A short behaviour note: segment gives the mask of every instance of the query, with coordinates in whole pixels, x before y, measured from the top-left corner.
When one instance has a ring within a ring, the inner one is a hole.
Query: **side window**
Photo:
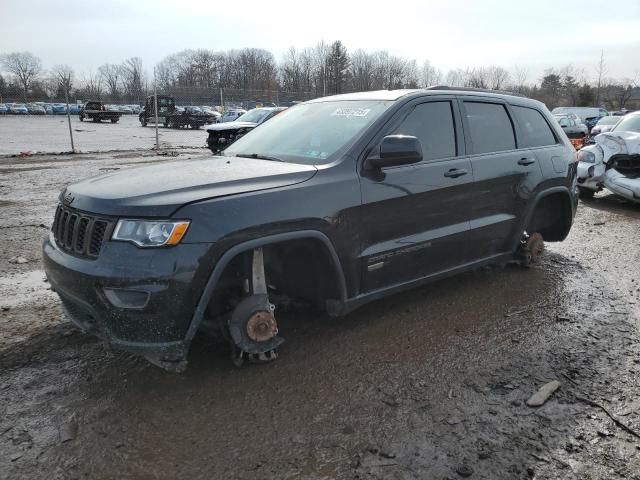
[[[536,147],[552,145],[556,145],[556,140],[554,135],[541,113],[535,109],[517,106],[512,106],[513,111],[519,126],[523,137],[519,143],[520,147]],[[575,123],[573,119],[569,119],[569,125],[574,127]]]
[[[478,154],[482,153],[495,152],[515,149],[515,137],[512,123],[504,106],[500,104],[473,102],[464,102],[474,153]]]
[[[433,160],[456,156],[456,141],[452,105],[448,100],[418,104],[393,133],[416,136],[420,142],[424,160]]]

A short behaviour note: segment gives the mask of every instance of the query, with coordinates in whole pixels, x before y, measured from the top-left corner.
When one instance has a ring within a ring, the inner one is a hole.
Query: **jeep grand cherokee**
[[[205,329],[218,333],[232,345],[234,362],[272,360],[282,340],[275,317],[276,306],[292,299],[323,307],[330,315],[343,315],[364,303],[392,293],[487,264],[516,260],[527,264],[542,251],[544,241],[563,241],[571,228],[576,206],[576,154],[567,138],[542,103],[524,98],[491,92],[439,88],[358,93],[318,99],[292,107],[231,145],[221,156],[152,165],[98,176],[68,186],[61,194],[50,235],[44,242],[44,260],[48,278],[75,324],[117,347],[141,353],[157,365],[174,370],[184,370],[189,347],[197,331]]]

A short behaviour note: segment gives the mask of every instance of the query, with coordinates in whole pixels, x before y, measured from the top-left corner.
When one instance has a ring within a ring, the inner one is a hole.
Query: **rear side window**
[[[549,126],[540,112],[534,109],[530,108],[516,106],[512,106],[513,111],[520,128],[522,135],[519,143],[521,147],[538,147],[552,145],[556,145],[556,140]],[[575,126],[573,119],[569,119],[569,126]]]
[[[475,102],[465,102],[465,107],[474,153],[477,154],[515,149],[515,138],[512,123],[504,106],[500,104],[496,104]]]
[[[420,140],[424,160],[433,160],[456,156],[455,130],[451,102],[443,101],[418,104],[393,133],[415,136]]]

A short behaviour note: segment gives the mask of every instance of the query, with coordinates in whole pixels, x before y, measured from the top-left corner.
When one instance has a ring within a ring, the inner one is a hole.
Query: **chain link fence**
[[[27,156],[38,153],[87,152],[183,148],[206,148],[207,135],[203,127],[207,124],[234,119],[238,114],[223,116],[225,112],[249,110],[255,108],[280,106],[287,107],[314,97],[310,92],[289,92],[278,90],[250,90],[194,87],[190,88],[181,87],[157,90],[158,99],[168,105],[159,105],[158,110],[160,114],[157,125],[154,110],[154,90],[152,86],[140,95],[111,97],[103,94],[99,99],[74,93],[66,99],[63,91],[50,98],[35,95],[31,92],[26,96],[19,90],[6,92],[0,100],[0,156],[13,155]]]

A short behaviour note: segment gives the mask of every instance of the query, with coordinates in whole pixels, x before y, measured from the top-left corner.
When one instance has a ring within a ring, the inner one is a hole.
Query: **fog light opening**
[[[129,309],[141,309],[145,308],[149,300],[150,294],[148,292],[124,289],[103,288],[103,290],[106,297],[112,305],[118,308]]]

